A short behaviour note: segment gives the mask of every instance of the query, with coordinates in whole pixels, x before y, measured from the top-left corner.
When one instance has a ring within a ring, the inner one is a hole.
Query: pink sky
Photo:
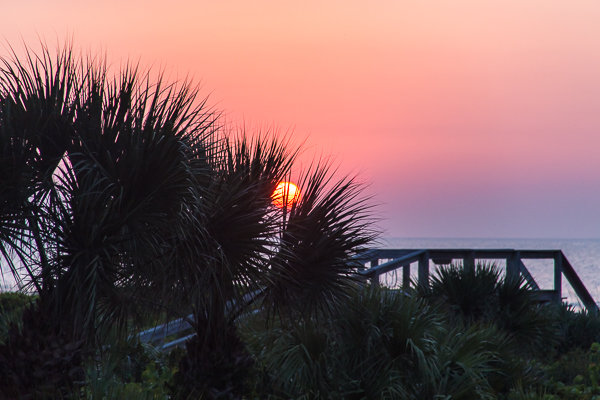
[[[308,140],[314,150],[335,156],[342,172],[361,172],[361,178],[371,183],[367,191],[381,204],[377,210],[386,236],[425,237],[600,237],[600,3],[596,0],[561,1],[545,0],[465,1],[461,0],[419,1],[188,1],[22,1],[0,4],[0,31],[8,42],[20,49],[21,38],[35,47],[38,35],[53,43],[72,33],[78,46],[95,51],[104,49],[115,64],[127,58],[164,67],[175,77],[189,74],[202,83],[211,103],[226,111],[230,121],[255,126],[275,126]]]

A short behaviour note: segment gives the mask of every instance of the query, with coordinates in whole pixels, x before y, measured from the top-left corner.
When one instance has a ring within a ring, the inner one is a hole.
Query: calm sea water
[[[382,248],[409,249],[440,248],[505,249],[526,250],[562,250],[596,302],[600,304],[600,239],[467,239],[421,238],[383,238],[378,245]],[[522,260],[539,285],[541,289],[553,289],[553,260]],[[563,297],[567,297],[567,301],[574,304],[578,304],[578,297],[563,276]],[[499,265],[505,267],[504,263],[500,261]]]

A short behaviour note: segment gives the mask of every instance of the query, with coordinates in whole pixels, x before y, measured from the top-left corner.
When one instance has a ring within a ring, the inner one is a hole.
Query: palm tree
[[[557,337],[557,331],[552,308],[536,301],[535,293],[522,275],[503,275],[496,264],[479,263],[473,268],[465,268],[458,263],[440,267],[437,272],[431,279],[431,292],[426,295],[429,299],[439,302],[446,308],[449,315],[469,325],[477,323],[492,324],[508,335],[518,348],[518,353],[522,355],[537,356],[543,355],[554,343]]]
[[[19,282],[24,276],[40,295],[40,304],[49,305],[53,290],[52,257],[55,247],[50,242],[52,235],[43,228],[49,226],[50,216],[49,208],[60,198],[60,193],[55,188],[53,176],[60,163],[72,133],[69,127],[75,111],[70,103],[80,88],[69,55],[63,53],[58,57],[56,68],[41,70],[29,74],[27,62],[31,65],[47,65],[52,61],[44,57],[36,61],[32,56],[22,64],[14,64],[4,59],[0,86],[0,130],[2,145],[1,225],[0,232],[3,258]],[[22,387],[29,386],[35,396],[62,386],[69,385],[78,375],[77,367],[81,364],[79,341],[71,339],[66,332],[61,335],[55,328],[49,326],[52,321],[44,311],[31,309],[25,313],[22,334],[13,326],[9,331],[9,338],[0,349],[0,364],[1,372],[0,393],[5,396],[23,396]],[[69,352],[65,352],[68,359],[61,363],[51,363],[50,367],[55,371],[51,376],[39,366],[46,360],[40,359],[40,353],[52,347],[64,349],[65,342],[69,342]],[[42,376],[41,380],[32,379],[32,372]],[[75,369],[70,379],[67,373]]]
[[[278,182],[288,177],[298,150],[290,149],[289,142],[271,137],[260,137],[253,142],[243,135],[226,139],[212,161],[213,177],[202,190],[196,209],[198,214],[188,232],[175,249],[177,259],[172,265],[181,270],[173,277],[185,277],[172,284],[191,297],[194,318],[191,322],[198,334],[186,344],[187,355],[180,364],[180,386],[185,394],[217,398],[228,396],[240,397],[244,392],[245,377],[253,363],[236,331],[235,320],[248,308],[258,303],[266,313],[290,314],[299,313],[307,317],[327,308],[333,298],[345,294],[352,281],[353,268],[347,260],[372,240],[374,233],[369,226],[369,206],[360,194],[360,188],[351,177],[335,182],[327,165],[317,164],[300,176],[299,184],[303,192],[298,202],[287,208],[277,209],[270,198]]]
[[[217,116],[189,83],[169,84],[152,80],[135,66],[127,66],[114,78],[109,78],[106,64],[99,58],[75,56],[69,44],[54,59],[45,45],[39,55],[28,49],[24,60],[3,58],[0,73],[0,130],[2,191],[0,195],[0,241],[2,257],[17,280],[39,293],[39,301],[24,315],[23,330],[13,329],[0,351],[0,392],[5,396],[63,394],[81,378],[82,356],[99,346],[110,332],[124,335],[139,318],[158,310],[180,315],[191,307],[197,336],[187,343],[188,354],[181,363],[181,392],[213,398],[242,395],[244,388],[238,384],[252,362],[235,330],[234,320],[253,304],[260,303],[269,313],[310,315],[323,310],[352,283],[352,267],[347,260],[373,239],[369,205],[352,176],[335,181],[330,165],[315,162],[300,178],[303,197],[288,210],[273,207],[270,196],[279,181],[290,175],[299,150],[286,141],[264,135],[254,140],[224,135]],[[61,355],[56,362],[47,363],[58,347]]]
[[[177,235],[193,198],[194,181],[203,172],[201,148],[214,129],[215,115],[205,109],[205,101],[196,102],[197,91],[188,84],[164,85],[160,79],[154,84],[135,67],[127,67],[118,78],[108,80],[106,65],[100,60],[76,57],[67,45],[54,59],[45,46],[39,56],[28,49],[25,61],[4,59],[0,75],[0,127],[2,152],[2,182],[0,232],[2,255],[16,278],[39,293],[39,302],[24,315],[23,333],[14,328],[6,345],[0,347],[0,360],[3,370],[0,387],[4,394],[21,395],[23,387],[39,394],[81,379],[82,352],[94,348],[114,326],[123,333],[131,317],[139,316],[139,307],[150,303],[138,301],[155,272],[164,270],[165,237]],[[44,363],[45,351],[52,353],[59,346],[65,355],[56,363]]]

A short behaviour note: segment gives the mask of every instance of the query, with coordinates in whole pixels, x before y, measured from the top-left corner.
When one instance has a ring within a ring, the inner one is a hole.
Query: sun
[[[291,209],[292,205],[298,201],[300,194],[300,190],[297,185],[291,182],[280,182],[277,186],[273,193],[271,197],[273,203],[276,207],[281,208]]]

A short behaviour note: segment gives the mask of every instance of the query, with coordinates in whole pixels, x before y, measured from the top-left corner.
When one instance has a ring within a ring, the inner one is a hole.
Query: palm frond
[[[329,165],[317,162],[300,179],[298,185],[301,189],[300,199],[287,211],[284,207],[281,211],[280,238],[277,244],[277,253],[271,261],[270,273],[266,276],[267,296],[264,305],[282,310],[292,307],[304,313],[313,314],[327,306],[336,295],[344,295],[345,291],[353,281],[353,271],[349,259],[367,246],[378,234],[373,230],[372,207],[368,197],[362,196],[362,186],[352,177],[346,177],[336,181]]]
[[[94,336],[99,322],[109,326],[117,318],[123,325],[128,313],[113,312],[100,314],[98,305],[110,297],[113,306],[117,299],[142,299],[148,282],[164,273],[167,238],[181,234],[183,221],[190,218],[191,205],[198,196],[194,189],[196,179],[207,171],[199,162],[215,126],[217,115],[206,107],[206,100],[197,100],[197,89],[188,83],[163,85],[161,77],[154,83],[135,66],[128,66],[114,79],[107,78],[107,66],[100,58],[76,56],[68,44],[54,60],[44,45],[39,55],[27,48],[25,61],[19,60],[13,51],[13,59],[2,59],[0,86],[0,129],[3,153],[2,176],[11,184],[3,185],[0,234],[4,258],[17,251],[32,282],[42,291],[47,287],[44,304],[58,316],[56,323],[65,325],[62,317],[70,321],[65,329],[79,329]],[[134,276],[139,285],[127,285]],[[123,303],[122,310],[130,309],[131,303]],[[16,266],[13,271],[16,275],[21,272]],[[134,292],[125,296],[124,289]]]
[[[500,271],[497,265],[493,263],[479,263],[472,268],[465,267],[461,264],[454,264],[439,267],[435,275],[431,276],[431,290],[430,297],[445,304],[453,313],[471,322],[481,320],[486,315],[488,310],[494,308],[497,301],[497,290],[500,279]]]

